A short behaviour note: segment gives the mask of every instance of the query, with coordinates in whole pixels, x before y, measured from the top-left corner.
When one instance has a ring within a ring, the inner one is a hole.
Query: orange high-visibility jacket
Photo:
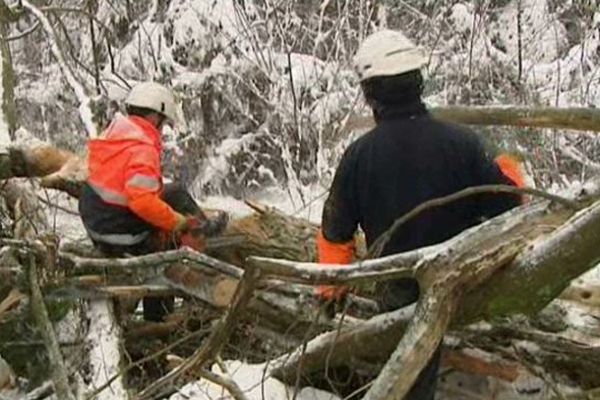
[[[142,219],[155,226],[165,230],[173,230],[176,224],[176,212],[160,198],[162,187],[162,176],[160,162],[161,146],[160,131],[148,121],[141,117],[135,116],[117,117],[99,138],[90,140],[88,146],[88,164],[89,174],[87,182],[104,202],[112,205],[126,207]]]

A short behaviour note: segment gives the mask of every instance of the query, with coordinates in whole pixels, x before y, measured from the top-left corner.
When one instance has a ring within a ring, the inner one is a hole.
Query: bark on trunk
[[[600,202],[595,202],[563,223],[573,213],[569,211],[547,213],[550,204],[546,202],[503,215],[477,228],[471,229],[444,244],[431,248],[416,265],[415,276],[419,279],[425,300],[433,293],[442,296],[454,287],[462,296],[453,325],[464,325],[484,318],[491,319],[516,313],[532,314],[538,312],[563,290],[572,279],[595,265],[600,255],[596,245],[600,228]],[[273,372],[278,377],[290,379],[300,365],[307,374],[321,368],[350,363],[357,358],[373,361],[386,359],[401,336],[404,323],[401,312],[397,311],[384,316],[378,316],[367,322],[317,339],[305,349],[299,349],[289,358],[283,357]],[[422,347],[425,356],[440,339],[432,334],[445,312],[431,314],[412,324],[411,335],[405,337],[391,360],[390,371],[419,369],[424,363],[420,353],[408,351],[407,343],[424,340],[430,345]],[[412,383],[409,376],[394,382],[391,375],[386,379],[380,378],[371,389],[370,398],[376,399],[391,395],[403,396]],[[289,262],[255,259],[256,265],[263,265],[264,272],[272,272],[275,267],[293,269]],[[297,266],[296,276],[308,279],[309,265]],[[393,259],[414,263],[409,253],[388,258],[388,263],[393,263]],[[511,254],[515,255],[523,252],[515,261],[506,263]],[[452,283],[457,274],[463,283],[459,285]],[[453,296],[444,300],[452,306]],[[355,349],[351,355],[346,352],[347,347]],[[444,249],[451,249],[451,253],[444,254]],[[334,269],[328,269],[330,274],[337,273]],[[556,273],[562,266],[566,271]],[[494,279],[488,279],[495,270]],[[404,358],[409,352],[411,359]],[[519,238],[519,243],[510,241]],[[376,336],[381,340],[370,340]],[[450,269],[443,267],[449,263]]]
[[[429,110],[435,118],[448,122],[471,125],[494,126],[508,126],[542,128],[551,128],[600,132],[600,110],[592,108],[570,108],[502,106],[498,107],[488,106],[445,106],[443,107],[434,107]],[[345,132],[370,130],[375,126],[372,116],[352,116],[344,128]]]
[[[402,276],[412,276],[420,281],[424,293],[418,315],[409,328],[409,334],[397,345],[406,324],[405,309],[378,316],[364,322],[350,322],[339,330],[325,334],[274,363],[273,375],[296,380],[299,366],[305,372],[357,362],[380,363],[397,349],[366,398],[375,399],[404,396],[449,324],[458,327],[483,319],[493,319],[518,313],[535,314],[561,293],[571,280],[596,264],[600,258],[600,253],[596,248],[600,233],[600,203],[582,197],[579,202],[587,207],[578,212],[547,201],[535,203],[503,215],[485,224],[467,231],[443,244],[385,258],[358,263],[353,266],[323,268],[314,264],[297,262],[313,260],[316,226],[255,205],[257,214],[231,223],[228,233],[245,236],[245,241],[214,250],[212,254],[227,262],[183,251],[126,260],[74,260],[71,273],[105,273],[112,270],[134,277],[144,265],[143,274],[154,274],[183,259],[188,264],[167,278],[171,285],[189,294],[218,305],[211,291],[222,285],[221,299],[224,304],[230,299],[227,295],[241,276],[241,270],[233,265],[245,266],[247,255],[254,255],[250,265],[261,270],[266,277],[307,284],[368,282]],[[281,286],[281,281],[266,280],[260,283],[256,298],[248,306],[261,317],[259,322],[266,331],[279,331],[301,321],[295,338],[313,334],[324,328],[335,328],[335,321],[318,320],[313,312],[306,316],[297,300],[299,294],[313,295],[306,286]],[[58,162],[50,170],[65,171],[66,162]],[[411,371],[400,379],[397,371]],[[589,193],[598,196],[597,184]],[[319,330],[310,330],[316,320]],[[288,261],[265,258],[274,256]]]

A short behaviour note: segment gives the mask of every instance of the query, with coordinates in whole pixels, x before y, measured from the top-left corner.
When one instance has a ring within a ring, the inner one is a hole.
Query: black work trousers
[[[126,255],[138,256],[149,254],[160,251],[171,250],[177,247],[175,241],[167,241],[162,237],[159,228],[142,242],[128,246],[115,245],[97,241],[93,241],[96,248],[108,257],[122,257]],[[203,212],[186,189],[182,185],[175,183],[165,184],[161,198],[176,211],[185,215],[194,215],[198,216],[203,215]],[[158,322],[163,321],[165,316],[174,310],[174,296],[165,296],[163,297],[144,297],[143,302],[144,320]]]

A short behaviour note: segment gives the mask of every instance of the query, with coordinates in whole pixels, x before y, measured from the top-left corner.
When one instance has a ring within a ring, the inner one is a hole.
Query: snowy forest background
[[[2,117],[0,121],[1,145],[42,141],[82,154],[87,139],[99,133],[119,109],[128,89],[138,81],[152,79],[173,86],[181,106],[181,117],[176,130],[165,131],[166,149],[164,159],[167,176],[188,183],[198,199],[219,207],[231,201],[256,198],[317,221],[321,204],[342,151],[362,131],[353,126],[358,117],[370,114],[363,101],[351,61],[361,39],[379,28],[400,29],[429,52],[430,62],[426,70],[425,100],[429,106],[456,105],[505,105],[595,107],[600,101],[600,4],[595,0],[566,1],[554,0],[376,0],[305,0],[104,0],[0,1],[0,48],[2,56]],[[492,150],[512,153],[524,162],[531,184],[554,193],[582,182],[600,171],[598,134],[551,129],[477,128]],[[520,382],[519,394],[527,393],[529,382]],[[545,386],[539,378],[532,386]]]
[[[174,86],[182,105],[182,122],[176,131],[167,133],[168,149],[164,159],[170,174],[192,185],[198,197],[216,193],[245,198],[270,186],[284,187],[297,208],[320,194],[328,184],[341,151],[351,139],[353,117],[367,114],[350,62],[360,40],[377,27],[402,28],[408,36],[428,50],[431,61],[427,69],[426,101],[430,105],[519,105],[594,106],[598,103],[599,17],[596,1],[526,0],[502,1],[210,1],[206,0],[154,1],[88,1],[23,2],[24,13],[14,23],[4,22],[3,77],[5,118],[12,138],[21,141],[34,137],[81,153],[87,137],[102,129],[117,109],[130,84],[150,78]],[[581,180],[600,168],[596,161],[597,141],[590,135],[547,130],[544,135],[530,134],[525,129],[481,129],[494,147],[522,156],[537,186],[560,188],[574,180]],[[40,23],[29,7],[36,7],[48,21]]]

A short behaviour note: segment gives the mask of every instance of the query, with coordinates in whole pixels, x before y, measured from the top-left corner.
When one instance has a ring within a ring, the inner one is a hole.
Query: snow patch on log
[[[90,103],[90,99],[87,95],[84,87],[77,79],[66,63],[64,56],[58,44],[59,42],[57,38],[53,27],[47,17],[36,7],[26,0],[20,4],[35,16],[43,27],[46,34],[50,42],[50,48],[53,55],[56,59],[64,78],[70,86],[79,102],[79,111],[81,120],[87,131],[89,137],[95,137],[97,133],[95,125],[93,121],[93,114]]]
[[[87,312],[87,316],[90,321],[89,330],[86,338],[86,342],[90,347],[89,356],[91,384],[89,388],[91,392],[105,383],[114,375],[120,371],[120,351],[119,351],[121,331],[119,325],[116,323],[113,312],[113,308],[111,300],[102,299],[90,301]],[[122,378],[118,377],[108,387],[97,395],[94,399],[101,400],[126,399],[128,398]]]
[[[333,394],[313,388],[305,387],[299,390],[296,396],[294,396],[294,388],[286,385],[280,381],[268,376],[268,366],[264,364],[247,364],[237,360],[224,362],[231,378],[241,388],[248,400],[287,400],[295,398],[297,400],[339,400],[340,398]],[[227,400],[234,399],[225,388],[205,380],[201,380],[187,385],[180,389],[177,394],[171,396],[169,400],[211,400],[216,399]],[[211,369],[216,373],[221,373],[220,369],[216,365]]]

